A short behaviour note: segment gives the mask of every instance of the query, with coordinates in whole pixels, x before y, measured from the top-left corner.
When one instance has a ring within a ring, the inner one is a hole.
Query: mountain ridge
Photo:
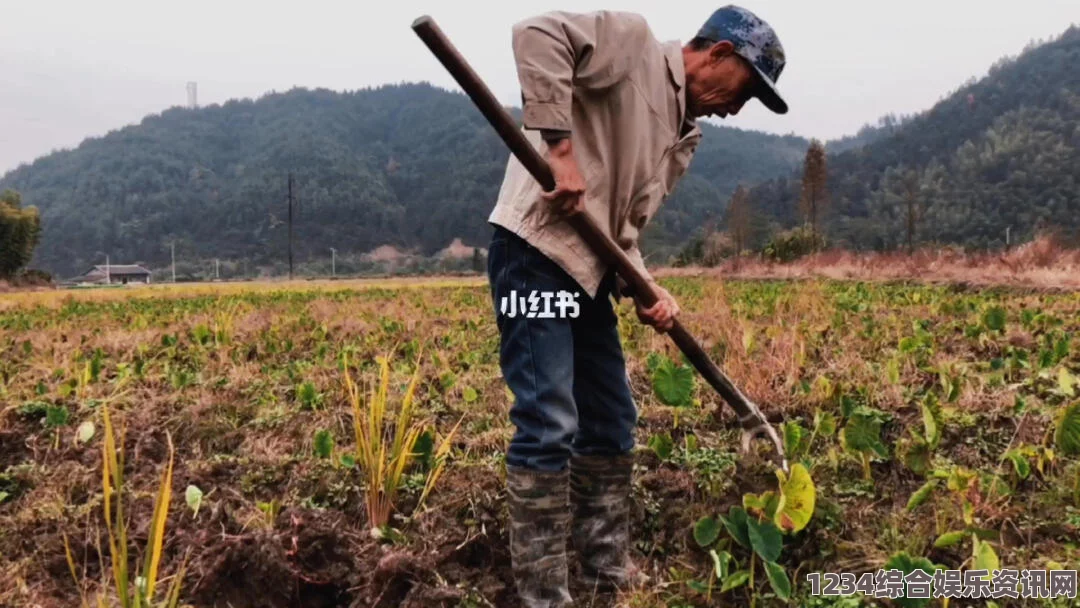
[[[25,204],[39,207],[45,230],[33,264],[68,275],[110,255],[111,259],[165,265],[172,241],[188,256],[241,260],[281,272],[286,250],[286,179],[290,170],[296,178],[296,257],[301,261],[323,256],[322,247],[334,247],[347,256],[388,245],[432,255],[458,238],[471,245],[484,246],[491,231],[485,220],[496,198],[509,153],[466,96],[420,82],[344,91],[299,88],[192,109],[174,107],[98,137],[88,138],[77,147],[44,156],[0,176],[0,188],[11,187],[21,191]],[[718,217],[737,181],[758,181],[795,167],[808,141],[793,135],[775,135],[703,124],[706,134],[689,172],[643,238],[656,250],[672,250],[708,215]]]

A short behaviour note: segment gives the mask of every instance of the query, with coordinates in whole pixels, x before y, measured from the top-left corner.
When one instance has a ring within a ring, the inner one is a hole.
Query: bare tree
[[[922,221],[925,211],[925,203],[919,195],[919,185],[918,176],[914,170],[910,170],[905,173],[903,180],[903,198],[906,211],[906,232],[908,255],[912,255],[914,250],[914,238],[917,226]]]
[[[798,208],[805,221],[809,223],[814,234],[818,234],[818,221],[828,201],[826,158],[824,145],[819,140],[813,139],[807,151],[804,163],[804,170],[802,180],[801,196],[798,202]]]
[[[727,226],[735,245],[737,259],[745,248],[749,237],[751,218],[747,191],[740,183],[732,196],[727,209]]]

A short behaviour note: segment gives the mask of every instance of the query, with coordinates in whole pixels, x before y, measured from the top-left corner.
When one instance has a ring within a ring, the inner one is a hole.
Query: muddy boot
[[[507,483],[510,518],[509,532],[512,567],[519,597],[524,608],[569,608],[572,604],[568,583],[568,567],[566,549],[566,539],[569,531],[570,515],[568,493],[569,470],[556,473],[536,471],[507,465]]]
[[[594,456],[574,455],[570,462],[570,487],[573,512],[572,534],[581,565],[582,584],[603,593],[626,588],[644,581],[644,575],[630,559],[630,523],[632,454],[617,456]]]

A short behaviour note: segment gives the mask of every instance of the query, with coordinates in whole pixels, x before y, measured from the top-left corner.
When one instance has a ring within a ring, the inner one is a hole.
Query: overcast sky
[[[629,10],[645,15],[658,39],[687,41],[720,2],[636,0],[589,1],[513,0],[507,2],[372,0],[294,2],[237,0],[117,1],[0,0],[5,28],[0,40],[0,173],[56,149],[76,146],[86,137],[100,135],[186,101],[186,82],[197,81],[200,106],[300,86],[348,90],[404,81],[425,81],[456,90],[456,85],[408,26],[419,15],[431,14],[475,69],[506,104],[519,103],[518,86],[510,49],[510,27],[517,20],[546,10]],[[972,76],[982,76],[995,59],[1020,52],[1029,41],[1053,37],[1080,20],[1080,0],[1030,0],[1021,3],[992,0],[913,0],[885,3],[850,0],[746,0],[741,4],[774,25],[787,52],[788,64],[778,83],[792,110],[778,117],[754,102],[724,124],[828,139],[851,133],[885,113],[905,114],[923,110]]]

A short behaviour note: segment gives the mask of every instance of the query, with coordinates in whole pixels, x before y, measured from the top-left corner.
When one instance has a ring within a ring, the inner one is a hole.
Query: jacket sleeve
[[[601,11],[589,13],[576,13],[553,11],[518,22],[512,28],[512,43],[522,95],[525,128],[571,131],[571,104],[574,86],[597,90],[607,88],[621,81],[641,57],[640,49],[651,32],[643,17],[632,13]]]

